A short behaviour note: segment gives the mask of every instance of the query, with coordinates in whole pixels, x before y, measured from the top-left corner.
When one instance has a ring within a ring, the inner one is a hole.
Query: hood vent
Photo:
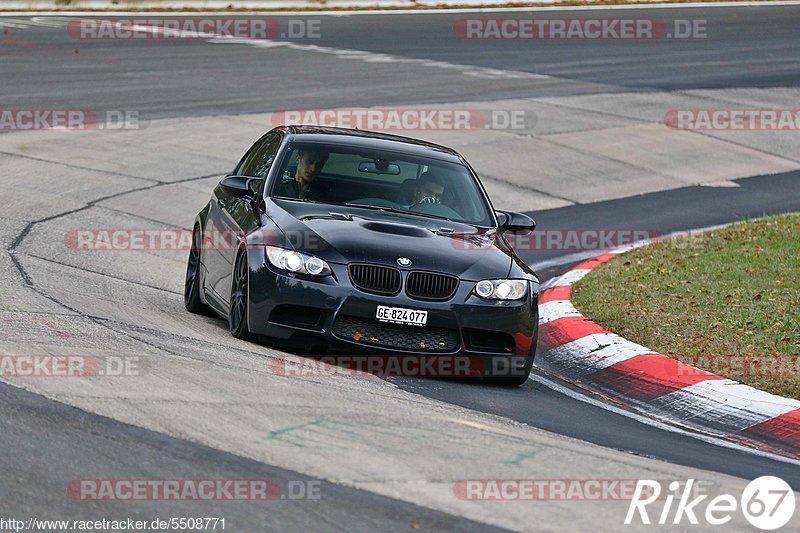
[[[372,231],[394,235],[399,235],[415,237],[431,237],[431,233],[425,229],[415,226],[409,225],[370,221],[361,225],[365,228]]]

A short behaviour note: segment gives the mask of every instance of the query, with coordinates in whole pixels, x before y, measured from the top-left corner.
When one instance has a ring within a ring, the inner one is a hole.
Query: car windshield
[[[387,210],[484,226],[492,225],[489,206],[476,180],[467,168],[461,164],[395,152],[379,151],[338,145],[296,143],[289,147],[271,191],[271,196],[337,205]]]

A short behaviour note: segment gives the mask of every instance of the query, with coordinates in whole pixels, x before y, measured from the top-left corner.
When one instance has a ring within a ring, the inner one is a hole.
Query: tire
[[[200,226],[196,225],[193,230],[192,239],[192,246],[189,253],[185,282],[184,299],[185,308],[192,313],[209,316],[213,316],[214,314],[211,308],[202,302],[200,298],[200,270],[202,246],[202,237]]]
[[[491,373],[485,374],[483,377],[484,382],[491,385],[513,387],[520,386],[526,382],[531,372],[534,360],[534,355],[529,355],[526,359],[523,368],[520,373],[512,376],[506,375],[493,376]]]
[[[229,329],[233,337],[243,340],[253,340],[254,336],[249,331],[247,322],[248,312],[249,288],[249,269],[246,250],[242,249],[237,254],[234,266],[231,289],[230,305],[228,315]]]

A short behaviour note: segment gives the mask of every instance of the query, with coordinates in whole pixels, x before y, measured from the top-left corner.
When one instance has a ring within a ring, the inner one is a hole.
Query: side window
[[[242,164],[239,173],[244,176],[265,178],[277,154],[281,138],[279,134],[272,134],[264,138],[260,144],[248,157]]]
[[[241,159],[233,171],[231,175],[242,175],[244,169],[253,156],[258,150],[261,145],[263,138],[257,141],[251,146]]]

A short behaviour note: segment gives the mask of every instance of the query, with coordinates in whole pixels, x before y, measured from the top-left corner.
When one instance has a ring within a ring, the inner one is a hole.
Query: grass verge
[[[582,313],[607,329],[653,350],[681,361],[773,393],[800,399],[800,213],[739,223],[717,231],[653,244],[621,255],[595,269],[574,286],[571,300]]]

